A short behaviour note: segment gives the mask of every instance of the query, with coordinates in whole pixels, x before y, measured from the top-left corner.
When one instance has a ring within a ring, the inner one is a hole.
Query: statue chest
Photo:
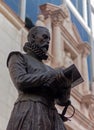
[[[43,72],[41,73],[48,71],[50,71],[51,68],[46,65],[40,61],[31,56],[26,55],[25,57],[26,69],[28,73],[40,73]]]

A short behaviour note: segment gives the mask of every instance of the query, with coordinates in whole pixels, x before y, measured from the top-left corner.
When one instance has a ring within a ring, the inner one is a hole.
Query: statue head
[[[40,20],[44,22],[44,18],[45,20],[44,15],[40,15],[42,14],[38,15],[38,20]]]
[[[30,47],[32,51],[33,51],[35,47],[38,51],[42,51],[39,53],[44,53],[47,57],[47,52],[49,47],[50,39],[50,35],[49,30],[45,27],[40,26],[36,26],[32,28],[29,32],[27,37],[29,48],[30,50]]]

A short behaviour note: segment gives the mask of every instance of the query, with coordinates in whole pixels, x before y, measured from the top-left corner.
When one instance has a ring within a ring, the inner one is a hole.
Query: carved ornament
[[[89,44],[85,42],[84,42],[80,44],[79,43],[78,47],[82,55],[82,56],[86,56],[90,54],[91,48]]]
[[[62,14],[61,10],[57,10],[53,12],[51,16],[52,20],[52,22],[54,25],[58,25],[62,24],[64,19]]]

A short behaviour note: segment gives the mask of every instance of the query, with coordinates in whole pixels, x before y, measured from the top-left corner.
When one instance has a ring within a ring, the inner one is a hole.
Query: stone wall
[[[2,2],[0,0],[0,130],[5,130],[10,116],[13,105],[17,97],[17,92],[10,78],[7,66],[6,65],[7,58],[9,53],[12,51],[17,51],[21,50],[22,46],[22,42],[23,43],[26,36],[27,31],[24,29],[23,31],[23,26],[22,22],[17,22],[16,23],[17,19],[15,15],[16,14],[11,15],[11,10],[9,10],[7,6]]]
[[[0,14],[0,130],[4,130],[6,127],[7,122],[9,118],[12,107],[13,109],[13,104],[16,98],[17,94],[15,88],[14,88],[10,78],[9,75],[9,73],[6,65],[6,61],[9,53],[14,50],[20,50],[21,42],[21,32],[17,30],[18,29],[14,27],[13,24],[8,21],[4,15]]]

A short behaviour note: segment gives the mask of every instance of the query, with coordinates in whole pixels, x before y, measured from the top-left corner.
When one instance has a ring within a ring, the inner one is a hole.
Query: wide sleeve
[[[64,88],[61,92],[59,96],[56,98],[55,103],[59,105],[64,106],[69,99],[70,99],[71,89],[71,88],[66,89]]]
[[[57,92],[56,97],[56,103],[62,106],[65,105],[66,102],[70,99],[71,89],[71,80],[67,79],[64,75],[64,72],[63,74],[64,69],[60,68],[58,68],[57,71],[59,71],[59,75],[60,75],[58,79],[58,85],[59,83]]]
[[[12,80],[17,89],[21,90],[22,91],[28,90],[32,88],[36,88],[40,86],[48,86],[48,88],[55,78],[57,73],[54,69],[53,71],[53,69],[49,71],[33,74],[35,73],[31,74],[33,73],[28,73],[26,70],[26,65],[24,57],[21,53],[15,52],[14,52],[10,54],[8,58],[7,64],[10,74]]]

